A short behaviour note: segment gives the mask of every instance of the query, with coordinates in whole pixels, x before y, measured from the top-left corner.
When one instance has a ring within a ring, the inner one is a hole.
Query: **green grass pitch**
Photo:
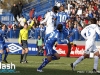
[[[70,65],[70,63],[75,61],[77,58],[73,58],[61,57],[61,59],[59,60],[53,61],[51,62],[44,68],[43,69],[44,72],[42,73],[40,73],[36,71],[39,66],[42,62],[42,58],[43,60],[44,56],[28,56],[28,58],[27,58],[29,63],[27,64],[21,64],[19,63],[20,55],[9,55],[8,58],[8,62],[11,63],[11,62],[16,65],[16,71],[19,73],[0,73],[0,75],[99,75],[95,73],[88,73],[93,69],[93,65],[94,61],[93,59],[86,59],[84,60],[76,66],[75,71],[72,71]],[[99,62],[98,69],[99,71],[100,69],[100,64]],[[99,61],[100,63],[100,60]],[[81,72],[83,73],[80,73]]]

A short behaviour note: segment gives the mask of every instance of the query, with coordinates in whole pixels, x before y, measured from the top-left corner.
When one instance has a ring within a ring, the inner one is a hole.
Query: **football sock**
[[[98,56],[94,56],[94,69],[97,70],[99,57]]]
[[[0,52],[0,63],[2,60],[2,54]]]
[[[57,60],[57,57],[56,56],[52,56],[52,60]]]
[[[47,58],[46,57],[44,62],[43,60],[43,62],[38,69],[40,70],[48,64],[49,62]]]
[[[74,67],[84,59],[84,56],[82,56],[78,58],[73,64]]]
[[[24,55],[25,54],[21,54],[20,62],[21,60],[22,62]]]
[[[8,55],[8,52],[6,50],[4,57],[4,59],[5,61]]]
[[[24,56],[24,61],[26,61],[27,55],[29,53],[25,53]]]

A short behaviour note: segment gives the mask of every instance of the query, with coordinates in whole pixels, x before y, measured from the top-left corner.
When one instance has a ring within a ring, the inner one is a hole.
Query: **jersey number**
[[[60,22],[65,22],[67,17],[66,15],[59,15],[60,17]]]
[[[52,32],[49,37],[49,38],[53,38],[51,37],[56,38],[58,37],[58,34],[56,34],[53,32]]]

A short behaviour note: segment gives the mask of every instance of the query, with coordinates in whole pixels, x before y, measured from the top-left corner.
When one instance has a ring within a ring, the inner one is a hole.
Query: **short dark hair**
[[[56,6],[54,6],[53,9],[56,14],[58,12],[56,11],[60,9]]]
[[[28,27],[28,23],[26,22],[25,21],[24,26],[27,25]]]
[[[96,18],[93,18],[89,21],[91,21],[91,24],[96,24],[97,22]]]
[[[1,27],[6,26],[5,24],[2,24]]]

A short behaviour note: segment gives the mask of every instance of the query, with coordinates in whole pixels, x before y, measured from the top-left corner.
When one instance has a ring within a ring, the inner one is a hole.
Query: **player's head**
[[[28,28],[28,24],[26,23],[24,23],[24,29],[27,29]]]
[[[64,6],[62,4],[60,7],[60,11],[64,11]]]
[[[56,6],[55,5],[52,9],[53,12],[56,13],[58,13],[56,12],[60,9]]]
[[[91,24],[96,24],[97,22],[96,18],[93,18],[90,20]]]
[[[4,24],[2,24],[1,27],[4,31],[6,29],[6,25]]]
[[[58,24],[57,29],[58,30],[61,32],[63,28],[62,24]]]

